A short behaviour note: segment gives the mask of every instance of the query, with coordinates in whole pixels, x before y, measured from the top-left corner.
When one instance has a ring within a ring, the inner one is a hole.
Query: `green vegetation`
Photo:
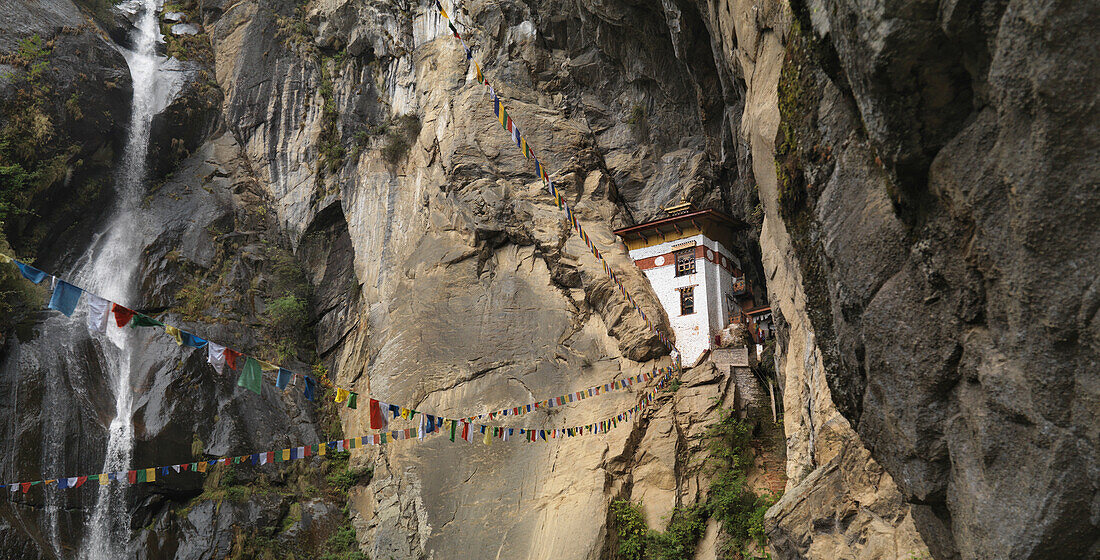
[[[800,21],[796,18],[792,21],[789,41],[778,85],[778,106],[781,118],[779,127],[780,139],[776,151],[775,160],[778,188],[778,200],[781,213],[786,217],[791,217],[804,207],[806,199],[806,183],[802,162],[805,156],[802,152],[804,142],[800,142],[800,132],[811,117],[812,104],[806,100],[807,92],[812,89],[811,77],[805,69],[812,57],[810,41],[802,31]]]
[[[9,216],[26,213],[32,196],[49,186],[55,178],[55,160],[45,157],[47,144],[54,136],[54,127],[47,105],[50,88],[44,77],[49,68],[50,45],[36,34],[21,41],[15,53],[0,57],[0,62],[21,68],[23,72],[13,82],[14,94],[2,109],[7,121],[0,131],[0,222],[6,221]]]
[[[358,544],[355,532],[353,528],[349,526],[344,526],[337,529],[329,538],[326,542],[325,549],[319,560],[369,560],[367,556],[358,550]]]
[[[318,62],[321,72],[321,81],[319,92],[322,98],[322,106],[321,129],[319,140],[319,146],[320,156],[319,169],[331,173],[336,171],[344,164],[346,153],[338,126],[339,114],[333,95],[333,80],[332,72],[339,68],[338,63],[330,58],[320,58]]]
[[[313,333],[308,305],[312,298],[312,289],[297,259],[287,250],[281,247],[269,245],[266,250],[266,261],[270,268],[270,277],[267,281],[264,291],[267,295],[266,307],[263,315],[265,329],[268,335],[268,346],[276,354],[278,361],[283,361],[292,356],[301,348],[311,348],[313,341]]]
[[[385,139],[382,149],[382,156],[389,163],[395,165],[407,154],[420,132],[421,128],[421,122],[418,116],[414,114],[406,114],[394,118],[384,130],[383,134]]]
[[[369,480],[373,474],[373,467],[363,467],[356,469],[346,469],[342,471],[332,473],[326,478],[326,482],[332,487],[345,491],[365,480]]]
[[[746,476],[752,462],[749,446],[751,439],[751,427],[737,418],[736,413],[733,409],[722,410],[720,420],[708,428],[707,436],[709,456],[708,461],[711,470],[712,480],[708,493],[707,502],[711,516],[720,523],[724,534],[729,538],[725,551],[746,554],[754,545],[762,549],[767,542],[763,524],[764,513],[779,498],[773,495],[757,496],[746,486]]]
[[[18,327],[24,327],[19,334],[25,338],[30,334],[28,328],[33,311],[40,306],[46,297],[46,291],[44,286],[36,285],[25,280],[15,267],[8,265],[0,266],[0,332],[7,333]],[[12,251],[5,238],[0,234],[0,252],[11,255]]]
[[[166,44],[166,55],[182,60],[189,60],[197,62],[208,68],[212,68],[214,61],[213,48],[209,37],[203,29],[200,0],[175,0],[165,4],[163,12],[179,12],[185,14],[185,21],[199,27],[201,32],[191,35],[175,35],[171,33],[172,23],[161,23],[161,31]]]
[[[769,557],[764,551],[767,541],[763,521],[765,512],[779,497],[774,495],[756,496],[746,484],[746,476],[752,457],[750,451],[751,427],[737,418],[734,409],[722,410],[720,420],[709,427],[706,435],[708,454],[706,465],[712,481],[704,503],[674,508],[664,532],[647,528],[641,509],[642,504],[621,500],[613,502],[611,509],[611,521],[617,536],[614,557],[618,560],[690,560],[710,518],[717,521],[726,540],[720,551],[722,558],[748,558]]]

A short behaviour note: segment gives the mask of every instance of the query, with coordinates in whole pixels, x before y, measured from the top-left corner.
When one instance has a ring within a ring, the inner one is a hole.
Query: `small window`
[[[680,295],[681,315],[687,315],[695,313],[694,306],[694,286],[691,287],[679,288]]]
[[[696,273],[696,268],[695,247],[677,251],[676,250],[675,255],[676,270],[675,276],[682,276]]]

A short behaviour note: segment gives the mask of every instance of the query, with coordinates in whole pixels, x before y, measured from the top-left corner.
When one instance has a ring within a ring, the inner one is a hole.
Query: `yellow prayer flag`
[[[491,445],[492,439],[491,428],[486,427],[483,439],[483,443],[486,445]]]
[[[449,18],[445,10],[440,6],[439,9],[443,17],[449,19]]]
[[[283,461],[289,461],[290,459],[290,451],[292,451],[288,448],[282,450],[282,457]]]
[[[316,454],[316,455],[321,456],[327,455],[326,454],[327,444],[325,443],[322,443],[318,444],[318,450]]]
[[[154,482],[156,479],[155,468],[147,468],[146,471],[146,482]]]
[[[197,463],[197,470],[201,473],[205,473],[207,469],[208,465],[208,461],[201,461]]]
[[[180,330],[176,327],[168,325],[165,325],[165,332],[174,339],[178,346],[182,346],[183,342]]]
[[[109,483],[108,474],[106,473],[102,473],[98,475],[98,480],[101,485],[105,485]]]
[[[341,403],[345,401],[350,394],[348,390],[341,388],[337,388],[335,398],[335,403]]]
[[[279,367],[270,363],[260,360],[256,360],[259,362],[262,371],[275,371],[279,369]]]
[[[402,408],[400,410],[400,415],[403,419],[407,419],[411,418],[412,414],[412,412],[410,409]]]

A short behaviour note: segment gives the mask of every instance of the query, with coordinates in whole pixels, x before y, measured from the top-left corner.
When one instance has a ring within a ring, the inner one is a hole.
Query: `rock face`
[[[753,223],[734,248],[779,322],[776,369],[782,388],[785,452],[759,453],[749,484],[767,488],[784,478],[767,471],[775,456],[786,458],[784,495],[765,520],[773,558],[1097,558],[1095,53],[1092,7],[1014,3],[469,0],[453,10],[495,88],[597,246],[650,316],[666,323],[647,284],[610,231],[651,217],[680,197]],[[212,339],[331,378],[339,387],[451,417],[524,404],[670,363],[639,317],[629,309],[494,118],[483,89],[432,3],[381,0],[210,0],[174,3],[168,47],[189,84],[154,122],[146,207],[150,224],[141,257],[141,302]],[[707,501],[705,428],[751,393],[752,375],[718,359],[689,370],[652,408],[610,433],[536,444],[393,441],[352,455],[345,493],[325,486],[325,463],[233,469],[233,480],[179,476],[130,494],[135,558],[251,557],[263,552],[316,555],[326,546],[358,547],[372,558],[618,558],[611,502],[632,500],[654,530],[666,525],[675,509]],[[151,339],[137,367],[135,464],[161,464],[367,434],[367,409],[312,407],[298,395],[266,388],[260,398],[216,375],[203,357]],[[102,462],[106,425],[114,414],[93,342],[82,333],[7,339],[0,386],[6,388],[4,480],[46,471],[91,472]],[[16,50],[28,36],[57,36],[55,70],[61,78],[86,67],[103,84],[129,74],[106,37],[125,43],[125,19],[91,1],[39,0],[0,16],[0,47]],[[12,558],[68,558],[78,549],[94,494],[28,494],[0,507],[0,554]],[[63,269],[93,238],[94,221],[36,236],[31,222],[4,225],[19,253],[36,252],[44,266]],[[78,154],[99,153],[109,168],[126,123],[122,93],[96,92],[106,134],[96,140],[77,119],[54,120],[57,129],[84,141]],[[626,391],[501,422],[510,426],[565,427],[608,418],[635,404]],[[87,213],[107,199],[55,187],[49,193],[72,212],[46,215],[47,225]],[[279,325],[272,304],[283,297],[309,302],[290,328]],[[724,538],[712,519],[696,558],[719,558]],[[74,355],[58,363],[50,348],[68,344]],[[0,84],[0,97],[14,99],[12,79]]]
[[[936,558],[1097,558],[1097,420],[1095,283],[1097,247],[1097,167],[1088,147],[1095,145],[1094,95],[1081,93],[1079,85],[1095,78],[1095,40],[1076,30],[1097,19],[1096,9],[1060,4],[970,3],[938,8],[929,2],[902,6],[813,2],[795,7],[798,26],[790,42],[778,93],[780,108],[778,210],[785,223],[829,393],[838,408],[911,504],[913,520]]]

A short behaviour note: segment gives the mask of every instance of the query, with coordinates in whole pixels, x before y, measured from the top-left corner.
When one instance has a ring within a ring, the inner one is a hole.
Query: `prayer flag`
[[[290,371],[279,367],[276,383],[276,387],[280,389],[285,389],[294,374]]]
[[[262,388],[262,373],[260,365],[254,358],[248,356],[242,369],[242,372],[238,379],[237,385],[248,389],[259,395]]]
[[[261,370],[266,372],[269,371],[276,371],[280,368],[268,362],[260,360],[255,360],[260,364]]]
[[[89,331],[102,333],[106,331],[111,306],[111,302],[92,293],[87,293],[86,303],[88,308],[87,323],[87,327]]]
[[[335,402],[338,403],[344,402],[347,398],[349,394],[348,390],[341,388],[337,388],[335,396]]]
[[[178,346],[182,346],[183,342],[181,332],[177,327],[166,325],[165,328],[165,332],[175,340]]]
[[[78,303],[83,290],[62,280],[57,280],[52,296],[48,305],[49,308],[56,310],[68,316],[72,315]]]
[[[348,408],[353,409],[357,409],[357,393],[353,392],[350,392],[347,403]]]
[[[31,266],[19,261],[15,261],[16,265],[20,270],[21,274],[27,279],[38,285],[43,280],[49,276],[48,274]]]
[[[181,331],[181,337],[183,345],[199,349],[206,347],[208,343],[208,341],[191,333],[185,331]]]
[[[208,362],[219,374],[223,373],[224,367],[226,363],[226,347],[210,342],[207,347],[208,349]]]
[[[315,393],[316,383],[313,378],[308,376],[304,376],[304,395],[307,400],[313,401],[315,397]]]
[[[239,358],[243,356],[243,354],[235,350],[230,348],[226,348],[224,352],[225,363],[233,370],[237,370],[238,368],[237,362]]]
[[[136,313],[131,323],[131,328],[146,327],[164,326],[164,324],[151,317],[140,313]]]

